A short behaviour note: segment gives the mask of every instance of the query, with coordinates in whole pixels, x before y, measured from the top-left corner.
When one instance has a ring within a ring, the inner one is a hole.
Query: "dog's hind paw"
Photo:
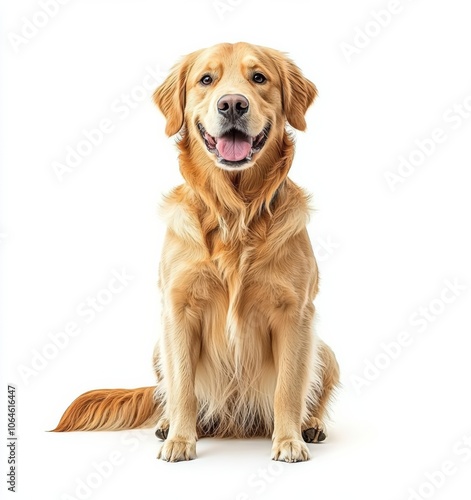
[[[320,420],[316,418],[312,418],[309,422],[306,429],[302,430],[302,436],[305,442],[310,443],[318,443],[323,441],[326,439],[327,435],[324,424]]]
[[[167,439],[169,430],[169,421],[165,418],[163,418],[158,422],[157,427],[155,433],[156,437],[164,441]]]

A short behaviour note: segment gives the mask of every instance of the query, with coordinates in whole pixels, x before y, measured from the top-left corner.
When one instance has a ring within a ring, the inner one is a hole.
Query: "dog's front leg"
[[[199,322],[187,309],[185,304],[175,304],[172,308],[173,312],[164,318],[164,329],[162,347],[162,363],[166,385],[166,415],[170,424],[168,435],[158,454],[158,458],[171,462],[190,460],[196,458],[196,440],[197,402],[194,388],[196,367],[200,353],[200,333]]]
[[[304,318],[298,325],[290,324],[289,318],[285,318],[285,321],[277,321],[278,325],[272,330],[272,346],[275,365],[277,372],[277,380],[274,398],[274,425],[272,459],[287,462],[295,462],[309,460],[310,454],[301,434],[302,420],[305,410],[312,342],[311,319]]]

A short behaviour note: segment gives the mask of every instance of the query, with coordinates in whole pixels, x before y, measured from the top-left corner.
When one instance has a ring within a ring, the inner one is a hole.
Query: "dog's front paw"
[[[274,440],[272,451],[271,460],[283,461],[291,463],[296,462],[306,461],[310,459],[310,455],[307,446],[302,440],[296,439],[286,439],[282,440]]]
[[[196,440],[186,440],[179,438],[175,438],[171,439],[167,439],[159,451],[157,458],[170,462],[188,461],[196,458]]]

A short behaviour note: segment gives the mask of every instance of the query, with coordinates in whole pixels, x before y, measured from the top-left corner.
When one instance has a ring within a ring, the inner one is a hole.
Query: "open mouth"
[[[218,162],[229,167],[235,168],[240,167],[249,162],[252,161],[253,155],[261,151],[267,140],[270,129],[269,125],[264,128],[257,136],[251,137],[239,129],[233,128],[229,130],[219,137],[212,137],[199,122],[198,127],[209,152],[216,155]]]

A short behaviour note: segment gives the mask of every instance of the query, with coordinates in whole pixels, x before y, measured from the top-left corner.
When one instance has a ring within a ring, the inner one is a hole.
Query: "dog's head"
[[[305,78],[297,66],[283,54],[275,50],[245,43],[222,44],[190,54],[175,66],[168,77],[154,94],[155,101],[167,120],[166,132],[170,137],[184,129],[193,140],[193,146],[202,149],[218,167],[228,170],[242,170],[253,166],[269,147],[282,139],[287,121],[294,129],[302,130],[306,129],[305,114],[317,94],[314,84]]]

